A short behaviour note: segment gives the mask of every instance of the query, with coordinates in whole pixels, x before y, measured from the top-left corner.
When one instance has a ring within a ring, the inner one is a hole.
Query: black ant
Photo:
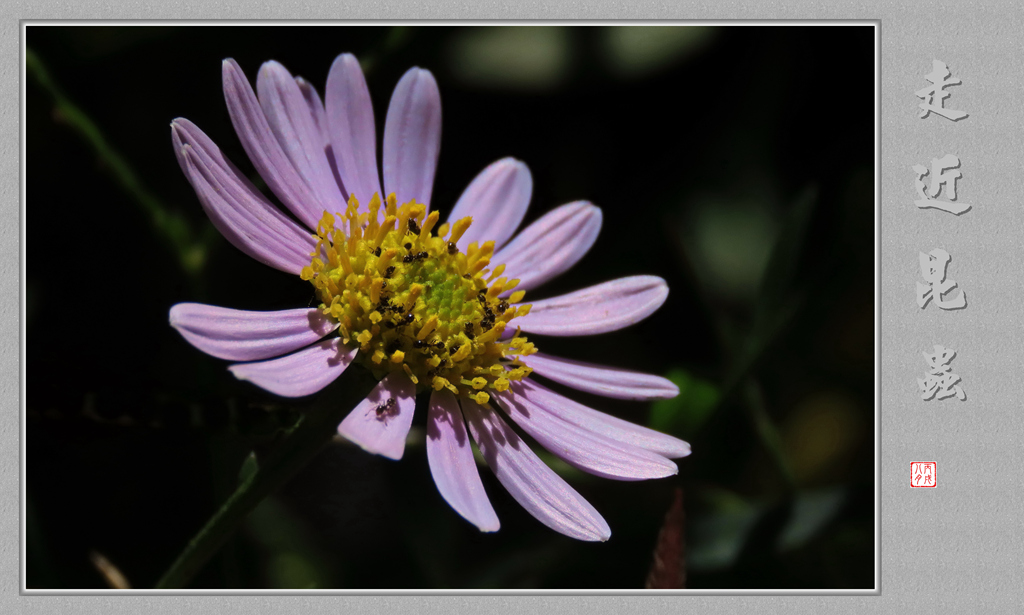
[[[444,343],[440,341],[431,342],[424,340],[417,340],[413,342],[415,348],[426,348],[432,353],[437,353],[441,351],[445,348]]]
[[[386,426],[388,417],[395,413],[396,400],[394,398],[390,398],[385,402],[378,405],[374,408],[369,409],[366,413],[375,412],[377,420],[383,422]]]
[[[411,325],[415,317],[411,312],[409,312],[399,319],[398,322],[386,321],[385,326],[390,329],[399,326]],[[404,306],[391,305],[387,310],[396,313],[402,313],[404,310]]]
[[[410,243],[405,243],[404,246],[405,249],[410,250],[411,250],[412,246],[412,244]]]
[[[473,339],[474,335],[474,324],[471,322],[467,322],[464,327],[466,336],[470,339]]]
[[[384,278],[386,279],[390,279],[392,275],[393,275],[395,271],[395,267],[393,266],[389,266],[386,270],[384,274]]]
[[[381,248],[378,246],[373,252],[373,253],[376,257],[380,257],[381,255]]]
[[[495,315],[493,311],[490,307],[485,304],[484,309],[485,315],[482,319],[480,324],[482,329],[485,330],[491,329],[495,321]]]
[[[507,301],[503,301],[499,303],[497,307],[499,312],[503,314],[510,307],[508,302]]]
[[[451,242],[448,242],[447,246],[447,250],[450,255],[455,255],[458,251],[458,249],[455,243]]]
[[[420,229],[418,225],[415,220],[411,219],[408,222],[408,227],[410,232],[417,235],[420,233]]]

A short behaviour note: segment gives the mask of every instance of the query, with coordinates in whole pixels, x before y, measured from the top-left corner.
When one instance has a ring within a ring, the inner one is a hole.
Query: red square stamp
[[[918,488],[933,488],[937,486],[936,473],[936,462],[911,462],[911,487]]]

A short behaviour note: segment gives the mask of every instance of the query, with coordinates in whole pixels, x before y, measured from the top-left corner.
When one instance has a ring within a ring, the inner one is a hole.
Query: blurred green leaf
[[[476,85],[514,89],[543,89],[555,86],[568,75],[571,47],[567,28],[560,26],[489,26],[464,29],[453,38],[447,54],[452,72],[462,81]]]
[[[636,78],[644,77],[684,59],[703,49],[716,36],[717,28],[705,26],[619,26],[601,29],[604,56],[610,70],[618,76]]]
[[[251,480],[255,475],[259,468],[259,464],[255,452],[250,452],[241,466],[239,473],[239,483],[245,483]]]
[[[329,587],[332,583],[332,566],[329,560],[306,531],[303,520],[294,515],[286,506],[275,498],[271,497],[260,503],[246,519],[245,526],[248,534],[262,546],[266,553],[265,573],[269,587],[283,589],[307,589]]]
[[[758,192],[746,196],[717,194],[705,196],[691,200],[691,215],[679,220],[679,233],[700,282],[701,290],[711,298],[746,304],[754,300],[778,234],[777,221],[770,205],[770,198]]]
[[[724,569],[733,565],[741,552],[747,537],[763,510],[763,506],[748,501],[739,495],[726,489],[714,488],[705,488],[696,492],[696,507],[697,513],[692,516],[692,527],[686,534],[692,538],[687,546],[687,566],[689,570],[700,572]]]
[[[801,492],[797,498],[791,519],[781,534],[778,544],[778,548],[783,551],[798,548],[817,535],[840,511],[846,499],[847,491],[845,487],[837,486],[811,491]]]
[[[796,275],[805,246],[807,233],[817,200],[817,188],[810,186],[804,189],[796,199],[786,216],[781,231],[777,237],[763,275],[754,314],[754,331],[766,328],[770,329],[773,316],[783,309],[788,300],[787,296],[792,292]]]
[[[694,511],[688,535],[691,539],[688,545],[687,565],[692,571],[705,572],[726,569],[737,564],[746,547],[759,548],[753,543],[755,527],[762,526],[771,515],[780,512],[789,518],[781,518],[780,533],[769,536],[779,551],[787,551],[801,547],[821,533],[840,511],[847,495],[846,487],[838,486],[810,491],[801,491],[794,496],[791,512],[786,511],[787,498],[773,503],[764,500],[748,499],[734,492],[716,487],[696,490]]]
[[[387,35],[381,38],[381,42],[373,49],[359,56],[358,60],[363,73],[367,76],[385,61],[387,57],[404,47],[413,37],[414,29],[408,26],[394,26],[389,30]]]
[[[711,383],[697,377],[680,367],[672,368],[665,376],[680,388],[680,393],[675,398],[655,401],[651,406],[648,425],[655,430],[676,434],[685,439],[695,435],[717,408],[720,397],[719,389]]]

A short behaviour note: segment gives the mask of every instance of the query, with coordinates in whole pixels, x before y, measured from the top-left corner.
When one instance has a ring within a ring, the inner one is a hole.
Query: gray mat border
[[[899,270],[900,280],[878,279],[880,292],[876,306],[876,337],[879,341],[877,390],[882,407],[901,409],[876,421],[876,435],[885,437],[877,468],[883,508],[878,528],[887,548],[880,550],[881,569],[875,571],[884,588],[880,596],[761,596],[767,592],[738,592],[733,596],[686,595],[686,604],[674,604],[681,597],[660,595],[642,599],[626,596],[409,596],[405,595],[371,596],[147,596],[20,596],[8,590],[0,600],[15,612],[178,612],[189,608],[209,612],[332,612],[340,607],[371,613],[408,609],[430,614],[458,610],[496,612],[557,608],[569,612],[639,612],[676,607],[728,613],[755,608],[772,613],[839,613],[882,609],[910,613],[984,608],[987,613],[1022,610],[1016,587],[1023,568],[1019,556],[1001,565],[968,536],[952,537],[942,528],[907,540],[903,534],[909,524],[904,511],[933,516],[913,501],[921,492],[908,489],[904,459],[925,458],[951,462],[923,444],[903,438],[914,433],[913,393],[906,395],[905,371],[922,371],[916,366],[898,370],[899,380],[888,375],[914,349],[896,350],[914,312],[903,309],[913,284],[906,263],[892,259],[906,230],[891,231],[887,215],[876,239],[876,272]],[[4,9],[9,29],[24,17],[68,19],[214,19],[337,18],[341,12],[350,21],[392,19],[442,20],[453,15],[485,20],[582,19],[589,24],[607,24],[622,20],[639,23],[682,18],[818,20],[881,19],[882,109],[886,139],[881,142],[884,163],[876,189],[876,208],[884,195],[903,194],[905,160],[889,158],[889,148],[913,131],[914,80],[891,82],[890,68],[897,67],[917,76],[920,61],[940,54],[966,82],[959,90],[966,93],[971,82],[956,67],[971,68],[972,83],[993,88],[999,83],[984,83],[979,66],[970,67],[963,51],[971,42],[1021,23],[1019,12],[1009,1],[970,12],[921,3],[911,7],[850,2],[825,6],[816,2],[734,2],[726,4],[635,2],[623,7],[607,2],[557,5],[529,1],[514,7],[502,2],[467,3],[453,2],[399,6],[361,1],[344,4],[299,2],[204,8],[175,0],[147,10],[125,0],[74,4],[45,1],[12,3]],[[0,309],[10,343],[0,345],[0,384],[8,420],[0,422],[0,442],[9,460],[0,466],[0,480],[5,496],[0,500],[3,564],[8,583],[20,585],[20,474],[20,447],[13,417],[20,414],[24,391],[13,377],[24,364],[23,312],[13,301],[25,291],[13,265],[24,280],[24,191],[18,208],[14,196],[25,160],[14,153],[15,109],[19,109],[12,86],[21,76],[20,32],[9,33],[9,60],[3,66],[8,102],[0,113],[6,139],[0,142],[11,154],[1,158],[9,223],[1,226],[5,291]],[[931,491],[943,511],[957,513],[957,484]],[[1021,527],[1001,527],[1015,553],[1020,553]],[[1021,488],[1010,487],[1003,492],[1013,510],[1020,510]],[[995,446],[981,452],[990,462],[1005,461],[1009,452]],[[975,566],[940,566],[943,556],[951,556]],[[1011,403],[1020,397],[1018,386],[999,395]],[[1001,60],[1018,69],[1021,58],[1009,55]],[[971,203],[982,199],[967,193],[962,199]],[[878,304],[886,307],[884,321],[879,320]],[[1013,357],[1013,367],[1020,367],[1021,359]],[[972,333],[960,328],[961,338]],[[1021,455],[1014,450],[1010,462]]]

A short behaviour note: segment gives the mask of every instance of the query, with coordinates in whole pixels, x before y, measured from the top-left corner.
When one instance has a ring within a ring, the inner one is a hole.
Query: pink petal
[[[675,464],[664,457],[653,452],[614,440],[566,422],[545,407],[534,402],[525,395],[517,395],[507,392],[495,394],[496,401],[521,428],[549,451],[576,468],[604,478],[623,480],[640,480],[665,477],[677,474],[678,470]]]
[[[619,399],[641,400],[666,399],[676,397],[679,393],[678,387],[669,380],[660,376],[566,359],[540,353],[536,353],[522,358],[523,362],[534,370],[536,374],[582,391]]]
[[[440,146],[441,126],[441,107],[439,89],[430,71],[414,67],[405,73],[397,85],[391,99],[385,124],[383,154],[383,174],[385,188],[388,194],[395,193],[399,204],[414,200],[429,206],[432,188]]]
[[[310,110],[316,130],[319,134],[322,141],[324,150],[332,176],[333,182],[342,197],[347,203],[347,198],[336,162],[324,106],[319,95],[313,86],[300,77],[296,77],[296,82]]]
[[[316,246],[309,234],[275,207],[249,182],[204,133],[188,120],[178,118],[172,122],[172,141],[180,164],[213,224],[231,244],[262,263],[296,275],[310,262],[310,254]]]
[[[538,286],[569,269],[589,251],[599,234],[602,223],[602,213],[599,208],[585,201],[578,201],[563,205],[546,214],[518,234],[513,241],[496,253],[490,262],[506,264],[505,277],[521,279],[516,289],[528,290]]]
[[[392,372],[382,380],[364,400],[351,411],[338,427],[339,433],[368,452],[396,460],[403,456],[406,438],[410,429],[415,407],[415,386],[405,373]],[[387,406],[389,399],[394,399],[393,405]]]
[[[540,460],[508,425],[492,409],[463,398],[461,402],[471,433],[487,463],[501,483],[524,509],[551,529],[574,538],[587,541],[604,541],[611,537],[610,528],[598,512],[571,487]]]
[[[463,416],[455,397],[449,391],[443,390],[431,394],[428,417],[426,442],[428,462],[435,483],[442,496],[459,514],[485,532],[498,531],[500,524],[484,490],[471,447]]]
[[[295,81],[310,111],[315,129],[320,136],[324,148],[330,147],[330,137],[328,132],[326,115],[322,101],[315,87],[301,77],[296,77]]]
[[[336,337],[318,343],[304,350],[276,359],[261,362],[236,364],[228,367],[238,379],[251,381],[258,386],[283,397],[301,397],[318,392],[336,379],[348,367],[359,348],[349,348],[341,344],[340,339]]]
[[[470,215],[474,222],[457,243],[461,248],[475,242],[482,243],[492,239],[495,243],[495,250],[499,249],[512,235],[521,223],[529,204],[532,192],[532,177],[526,164],[512,158],[505,158],[491,164],[474,178],[461,195],[448,218],[451,223]]]
[[[556,336],[568,336],[591,335],[614,331],[639,322],[659,308],[667,298],[668,288],[664,280],[656,276],[635,276],[619,279],[593,286],[569,294],[533,302],[530,313],[515,320],[515,324],[527,332]]]
[[[376,139],[374,113],[365,79],[358,62],[352,54],[342,54],[337,57],[331,67],[326,84],[325,97],[327,124],[338,169],[346,195],[355,195],[365,209],[374,193],[381,194],[376,155]]]
[[[222,81],[228,111],[237,134],[252,163],[269,187],[285,206],[310,228],[315,228],[315,221],[319,220],[328,203],[322,203],[316,192],[283,149],[245,75],[233,59],[225,59],[222,66]]]
[[[270,312],[246,311],[194,303],[179,303],[170,309],[170,323],[187,341],[207,354],[223,359],[241,361],[261,360],[291,352],[317,341],[339,326],[333,323],[316,308],[287,310]]]
[[[291,163],[292,168],[315,195],[316,201],[305,203],[301,211],[296,212],[300,219],[311,228],[315,228],[325,211],[334,212],[344,211],[345,204],[325,153],[323,135],[317,128],[310,106],[292,75],[281,64],[271,61],[262,66],[257,77],[257,87],[259,102],[267,121],[283,152]]]
[[[689,444],[676,438],[617,418],[582,405],[550,390],[534,381],[528,379],[511,384],[510,388],[515,394],[526,397],[532,402],[543,407],[563,420],[582,428],[615,440],[636,446],[669,458],[678,458],[687,456],[691,453]]]

